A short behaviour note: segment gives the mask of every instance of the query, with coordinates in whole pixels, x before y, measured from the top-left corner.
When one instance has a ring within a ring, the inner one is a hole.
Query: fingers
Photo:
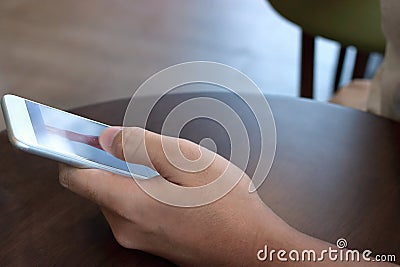
[[[160,135],[137,127],[122,128],[116,127],[110,127],[103,131],[99,139],[100,143],[105,150],[117,157],[132,163],[144,165],[154,169],[164,177],[170,181],[181,185],[190,186],[197,186],[206,184],[218,178],[221,172],[209,171],[212,169],[220,169],[224,170],[229,163],[218,155],[187,140]],[[218,168],[215,168],[217,162]]]
[[[130,214],[135,214],[131,211],[135,206],[143,204],[143,195],[145,195],[133,180],[125,177],[104,171],[95,169],[80,169],[64,165],[60,165],[59,178],[61,185],[83,197],[87,198],[100,206],[104,207],[125,218]]]

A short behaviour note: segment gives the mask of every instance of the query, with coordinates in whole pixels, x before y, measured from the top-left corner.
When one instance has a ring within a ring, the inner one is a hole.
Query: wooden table
[[[400,124],[369,114],[337,106],[298,99],[267,96],[275,117],[278,137],[276,158],[268,178],[259,190],[262,199],[278,214],[296,228],[306,233],[334,243],[339,238],[346,238],[350,248],[369,249],[376,253],[395,254],[399,262],[400,255]],[[87,266],[171,266],[168,261],[143,252],[124,249],[117,244],[105,220],[96,206],[64,189],[58,184],[57,163],[15,150],[9,143],[5,132],[0,132],[0,139],[0,266],[52,266],[56,265]],[[114,125],[121,123],[128,100],[120,100],[75,109],[76,113]],[[201,121],[183,129],[182,136],[195,141],[204,136],[209,136],[215,139],[220,154],[227,155],[229,147],[219,130]],[[192,95],[168,95],[156,106],[149,121],[148,128],[157,132],[168,111],[183,100],[200,94]],[[213,95],[229,104],[246,120],[249,133],[256,126],[247,112],[233,96],[222,94]],[[247,171],[251,173],[251,164]]]

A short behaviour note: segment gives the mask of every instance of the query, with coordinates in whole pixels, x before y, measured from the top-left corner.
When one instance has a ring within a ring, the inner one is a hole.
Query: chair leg
[[[334,92],[335,92],[339,89],[339,85],[342,74],[343,66],[346,52],[347,48],[343,46],[341,46],[336,70],[334,85]]]
[[[358,51],[357,52],[356,59],[353,71],[353,79],[362,78],[364,78],[367,64],[369,57],[370,54],[366,52]]]
[[[300,97],[313,98],[313,89],[314,67],[314,58],[315,38],[310,35],[303,32],[302,33],[302,42],[301,40],[302,45],[301,50],[302,48],[301,63],[301,80]]]

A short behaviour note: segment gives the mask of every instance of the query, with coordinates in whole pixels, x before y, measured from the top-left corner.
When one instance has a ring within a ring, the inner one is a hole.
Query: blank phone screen
[[[128,172],[132,171],[134,173],[146,177],[152,177],[159,174],[146,166],[128,163],[117,158],[102,149],[99,143],[99,136],[103,130],[107,127],[103,125],[63,111],[51,108],[35,103],[29,101],[25,101],[26,105],[33,127],[36,138],[39,145],[44,147],[49,150],[66,155],[78,156],[87,160]]]

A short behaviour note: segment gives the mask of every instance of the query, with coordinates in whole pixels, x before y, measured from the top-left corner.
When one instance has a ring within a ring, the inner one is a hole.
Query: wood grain
[[[240,69],[253,78],[262,86],[262,81],[270,80],[268,73],[281,62],[283,58],[277,58],[276,53],[265,47],[266,43],[275,42],[277,47],[281,47],[282,40],[270,40],[267,28],[270,18],[266,16],[268,4],[263,0],[207,0],[203,1],[155,0],[79,0],[62,0],[58,1],[46,0],[31,1],[27,0],[0,0],[0,94],[12,93],[53,106],[65,109],[131,96],[141,83],[154,73],[175,64],[195,60],[207,60],[221,62]],[[0,130],[5,129],[3,121],[0,117]],[[288,65],[294,64],[289,60]]]

